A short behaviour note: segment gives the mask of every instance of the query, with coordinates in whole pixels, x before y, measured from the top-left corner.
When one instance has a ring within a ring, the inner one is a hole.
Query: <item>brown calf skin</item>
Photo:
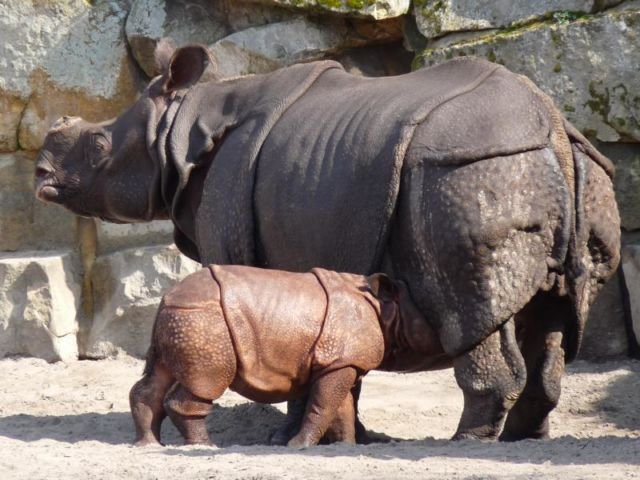
[[[295,273],[241,266],[213,265],[189,276],[165,295],[157,314],[143,378],[134,385],[130,393],[130,403],[136,429],[136,445],[159,443],[161,422],[168,414],[188,444],[210,443],[205,421],[214,401],[228,388],[254,401],[272,403],[309,396],[301,427],[287,445],[300,448],[315,445],[324,437],[330,441],[355,442],[355,423],[357,411],[357,381],[370,370],[411,371],[449,367],[451,363],[435,333],[413,303],[404,284],[379,273],[368,277],[317,269],[307,273]]]

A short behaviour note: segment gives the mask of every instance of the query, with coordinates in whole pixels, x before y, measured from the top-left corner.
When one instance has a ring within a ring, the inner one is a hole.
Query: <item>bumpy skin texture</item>
[[[458,59],[400,77],[367,79],[350,76],[335,62],[319,62],[286,68],[270,74],[197,83],[209,62],[205,47],[191,46],[172,52],[162,46],[158,53],[160,72],[136,104],[114,121],[94,125],[75,118],[61,118],[48,134],[36,168],[36,192],[40,199],[57,202],[80,214],[124,223],[169,217],[175,225],[175,240],[181,251],[204,263],[243,264],[297,271],[318,267],[364,274],[381,271],[405,282],[421,313],[431,322],[446,353],[452,357],[471,354],[474,348],[495,359],[483,344],[513,319],[517,325],[532,303],[562,306],[563,317],[533,323],[545,339],[525,347],[526,391],[542,395],[546,372],[556,378],[562,362],[575,358],[591,301],[619,263],[620,222],[613,194],[611,164],[559,114],[549,98],[530,82],[500,66],[472,58]],[[507,419],[520,436],[540,436],[541,419],[526,432],[525,422]],[[470,390],[464,408],[473,411],[477,396]],[[471,431],[464,420],[458,431]],[[505,350],[504,366],[513,364]],[[554,404],[554,394],[548,393],[546,403]],[[477,370],[460,366],[472,376]]]
[[[380,275],[369,278],[317,269],[305,274],[236,266],[213,266],[190,275],[164,297],[156,318],[144,378],[135,384],[130,393],[131,408],[136,428],[136,444],[160,442],[160,423],[168,414],[188,443],[208,443],[205,418],[212,408],[211,403],[229,388],[255,401],[269,403],[309,396],[299,431],[289,442],[289,446],[304,447],[317,444],[324,435],[331,441],[355,442],[357,380],[373,368],[412,370],[425,368],[425,359],[443,361],[446,357],[435,333],[424,320],[417,322],[419,316],[405,288]]]

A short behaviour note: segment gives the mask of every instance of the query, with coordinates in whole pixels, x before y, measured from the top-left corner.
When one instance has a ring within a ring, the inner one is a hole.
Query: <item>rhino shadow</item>
[[[129,412],[110,412],[108,413],[84,413],[72,415],[53,415],[41,416],[22,414],[0,417],[0,435],[26,442],[48,439],[70,443],[85,441],[97,441],[113,445],[131,443],[134,438],[134,427],[132,418]],[[215,406],[208,418],[208,428],[216,444],[222,446],[268,444],[269,437],[284,421],[285,415],[276,408],[270,405],[248,403],[231,407]],[[167,445],[182,445],[182,438],[169,419],[165,419],[162,429],[162,440]]]
[[[506,442],[486,442],[474,440],[452,441],[443,439],[405,440],[354,446],[341,444],[321,445],[304,450],[293,450],[286,447],[236,445],[224,448],[206,447],[167,447],[160,452],[169,456],[216,457],[223,461],[226,455],[262,456],[267,455],[303,455],[315,457],[364,457],[381,460],[399,459],[406,460],[420,460],[441,457],[451,457],[475,460],[491,460],[508,464],[531,464],[541,466],[547,464],[560,465],[631,464],[640,465],[640,456],[638,452],[640,445],[640,439],[628,437],[606,436],[591,438],[578,438],[571,436],[564,436],[549,440],[526,440],[514,443]]]
[[[598,371],[617,370],[625,370],[614,381],[610,382],[607,388],[607,396],[595,404],[597,409],[604,420],[613,424],[622,429],[637,433],[640,429],[640,361],[634,360],[627,363],[622,367],[615,365],[606,364],[601,366]]]

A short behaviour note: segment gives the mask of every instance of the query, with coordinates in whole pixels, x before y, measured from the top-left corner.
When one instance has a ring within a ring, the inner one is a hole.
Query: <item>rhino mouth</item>
[[[66,186],[61,184],[55,177],[52,171],[41,167],[36,167],[35,186],[35,191],[36,197],[40,200],[54,202],[58,202],[65,196]]]

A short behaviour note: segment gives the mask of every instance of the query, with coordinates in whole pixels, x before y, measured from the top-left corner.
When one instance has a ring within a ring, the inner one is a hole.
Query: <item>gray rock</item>
[[[601,143],[598,148],[616,164],[616,174],[614,178],[614,183],[617,201],[621,218],[622,228],[628,231],[640,229],[640,144],[629,143],[607,144]]]
[[[224,77],[230,77],[247,74],[268,72],[287,65],[320,59],[353,45],[349,40],[349,31],[346,23],[339,19],[320,21],[313,21],[303,17],[291,20],[247,29],[228,36],[217,42],[210,47],[216,61],[219,73]]]
[[[76,229],[75,216],[64,208],[51,204],[45,204],[36,200],[33,191],[34,168],[33,155],[22,152],[13,154],[0,154],[0,251],[9,251],[33,249],[52,249],[75,245],[76,241],[75,233]]]
[[[287,65],[332,57],[349,48],[364,46],[368,44],[383,41],[390,41],[401,37],[401,30],[398,22],[382,22],[378,24],[360,23],[350,23],[340,18],[321,18],[311,19],[303,17],[297,17],[290,20],[250,28],[237,32],[222,39],[210,46],[216,62],[219,74],[223,77],[232,77],[242,75],[268,72]]]
[[[76,336],[78,325],[79,298],[81,289],[74,255],[69,252],[22,252],[15,254],[0,254],[0,357],[17,354],[33,356],[50,361],[68,361],[76,359],[78,355]]]
[[[286,21],[298,17],[301,13],[289,8],[280,8],[279,6],[256,3],[251,3],[250,0],[246,1],[230,0],[218,0],[216,3],[218,4],[226,23],[230,28],[232,32],[244,30],[248,28]]]
[[[117,354],[120,350],[139,357],[144,356],[149,344],[151,330],[161,296],[173,285],[188,274],[196,270],[201,266],[181,255],[174,246],[156,246],[121,251],[97,258],[92,271],[92,278],[94,306],[94,316],[86,348],[82,353],[90,358],[102,358]]]
[[[156,73],[153,55],[158,39],[169,36],[178,45],[193,43],[211,44],[230,33],[229,29],[226,24],[220,2],[208,0],[135,0],[126,21],[126,35],[133,55],[139,65],[148,76],[153,77]]]
[[[18,149],[18,132],[20,121],[22,117],[26,103],[19,95],[13,95],[0,89],[0,152],[10,152]]]
[[[414,2],[414,13],[418,28],[425,37],[430,39],[442,36],[453,32],[465,32],[501,28],[547,18],[555,14],[561,19],[570,18],[579,13],[591,13],[621,2],[623,0],[604,2],[596,0],[479,0],[472,2],[465,0],[420,0]]]
[[[378,20],[393,18],[406,14],[409,10],[410,4],[410,0],[252,0],[263,4],[284,6],[303,10],[312,13],[316,12],[327,13],[336,13],[354,17],[367,18]]]
[[[632,329],[635,339],[636,345],[640,348],[640,245],[628,245],[623,248],[622,253],[622,267],[629,296]]]
[[[40,147],[44,134],[54,120],[63,114],[80,115],[95,121],[120,112],[136,97],[139,77],[133,62],[129,59],[123,29],[129,3],[125,0],[112,0],[92,3],[81,0],[68,0],[64,2],[4,0],[0,17],[0,105],[10,105],[9,110],[0,109],[1,137],[5,138],[4,150],[16,147],[16,137],[22,149],[34,150]]]
[[[477,55],[505,65],[512,70],[526,75],[553,97],[556,103],[577,127],[590,136],[605,142],[615,142],[621,140],[640,141],[640,77],[637,73],[637,67],[640,63],[640,50],[638,46],[638,36],[640,32],[640,1],[622,5],[625,9],[613,9],[603,14],[588,16],[569,23],[543,22],[512,31],[489,34],[483,37],[440,48],[428,48],[415,61],[416,66],[435,64],[458,55]]]
[[[628,351],[628,339],[625,324],[625,315],[622,300],[619,278],[615,276],[607,282],[607,283],[597,297],[590,310],[579,355],[579,359],[596,360],[601,360],[612,357],[626,355]]]
[[[131,224],[115,224],[96,220],[97,226],[97,248],[100,255],[113,252],[120,249],[162,244],[165,245],[173,241],[173,223],[170,221],[155,221],[147,223]]]

